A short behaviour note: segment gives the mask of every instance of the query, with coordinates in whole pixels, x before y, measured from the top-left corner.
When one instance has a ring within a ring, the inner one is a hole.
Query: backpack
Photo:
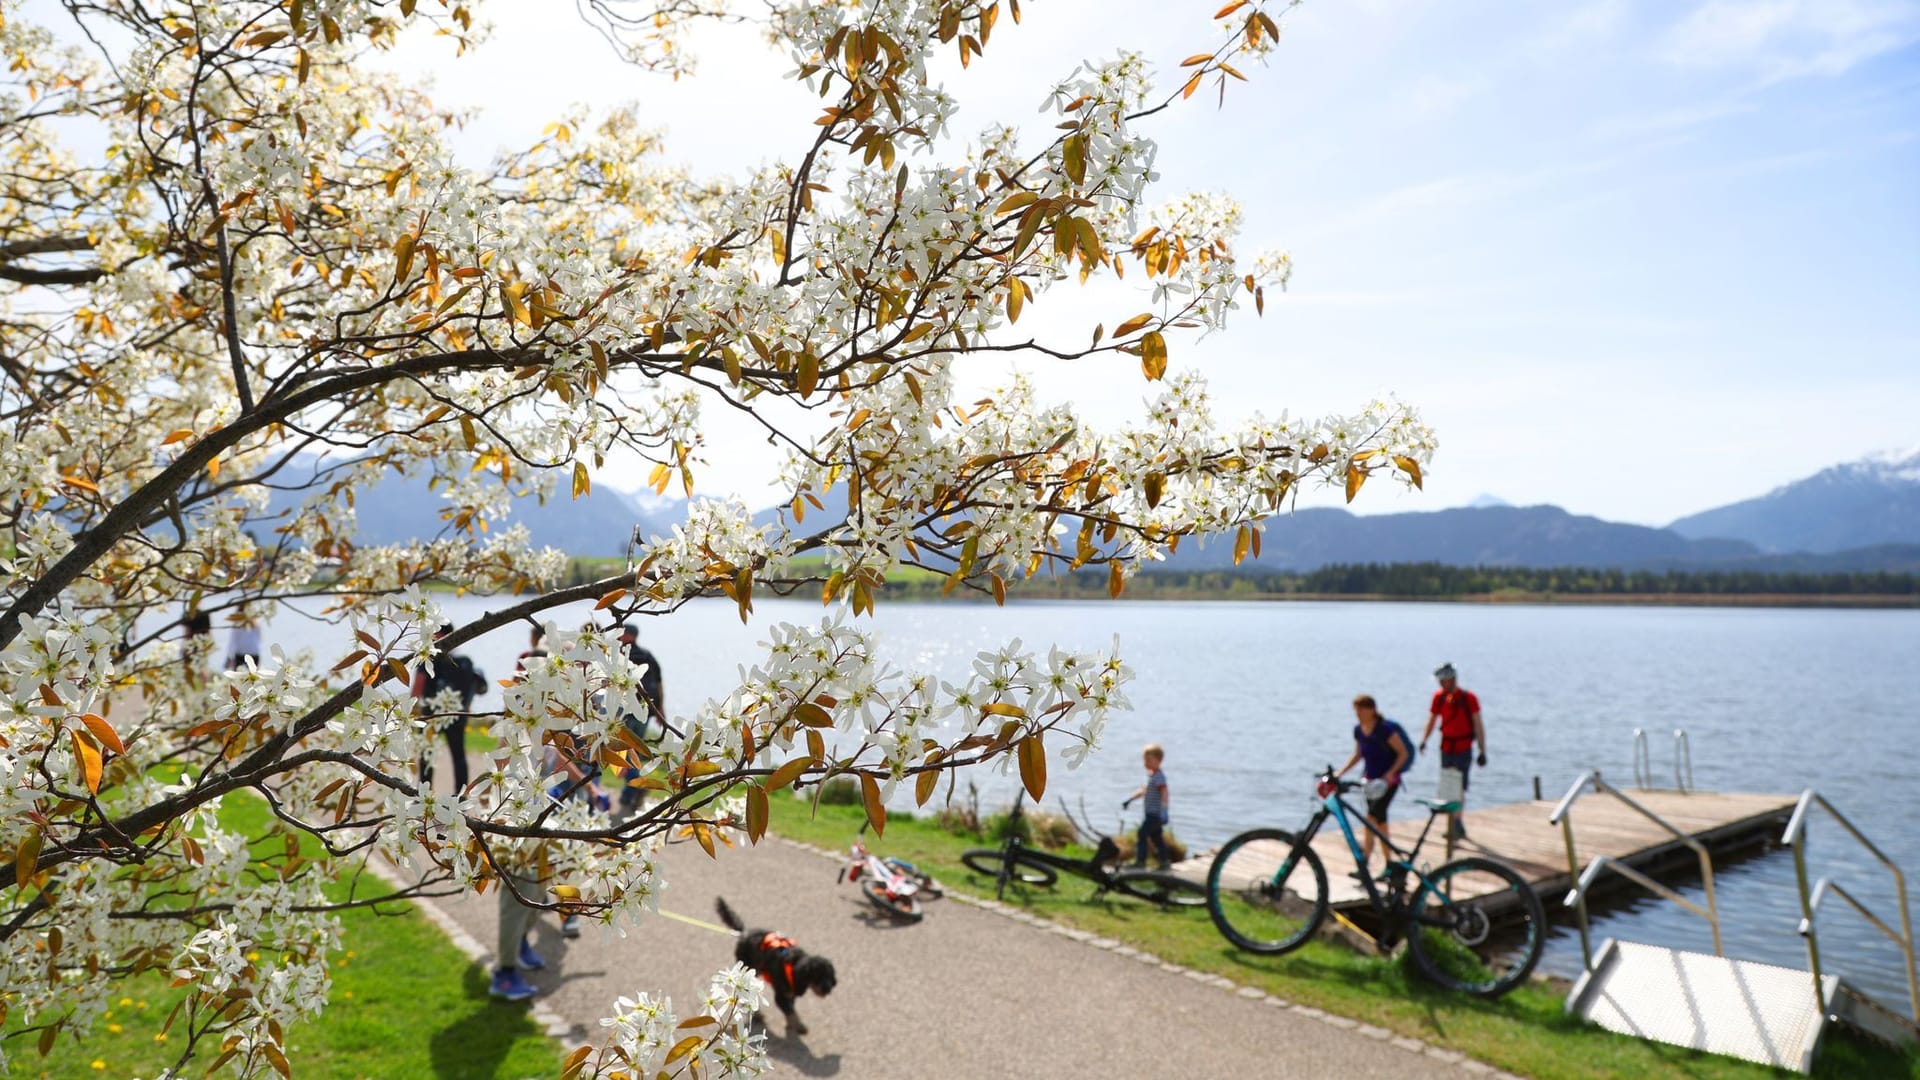
[[[445,686],[468,698],[484,695],[488,689],[488,681],[484,673],[466,655],[456,654],[447,658],[445,676],[440,676]]]
[[[1408,756],[1407,761],[1402,770],[1403,774],[1411,770],[1417,757],[1418,752],[1417,745],[1402,725],[1396,721],[1382,716],[1380,721],[1387,736],[1389,747],[1392,735],[1397,734],[1407,749]]]

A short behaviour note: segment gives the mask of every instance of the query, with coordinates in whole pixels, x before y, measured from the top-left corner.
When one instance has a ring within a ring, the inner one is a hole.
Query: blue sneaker
[[[492,997],[511,1002],[525,1001],[537,995],[538,991],[520,975],[517,969],[507,968],[495,971],[489,992]]]
[[[528,970],[543,970],[546,965],[543,958],[532,947],[527,939],[523,937],[519,947],[517,964],[518,968]]]

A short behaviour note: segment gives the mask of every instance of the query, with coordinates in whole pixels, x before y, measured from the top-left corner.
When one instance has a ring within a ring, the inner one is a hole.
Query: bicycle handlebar
[[[1340,793],[1350,793],[1361,789],[1364,785],[1362,781],[1348,780],[1337,776],[1333,767],[1329,764],[1317,778],[1318,786],[1325,787],[1331,785]]]

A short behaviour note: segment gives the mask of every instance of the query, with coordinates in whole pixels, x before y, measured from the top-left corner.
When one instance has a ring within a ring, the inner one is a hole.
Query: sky
[[[1242,251],[1288,250],[1296,267],[1290,291],[1203,341],[1173,340],[1173,362],[1208,375],[1223,420],[1250,413],[1337,414],[1390,394],[1419,407],[1441,441],[1423,494],[1367,488],[1353,508],[1373,512],[1460,506],[1484,494],[1649,525],[1758,493],[1833,464],[1920,440],[1920,0],[1311,0],[1285,15],[1279,48],[1218,106],[1209,92],[1156,119],[1162,194],[1225,190],[1246,205]],[[667,136],[668,155],[700,174],[726,174],[802,154],[814,131],[815,100],[782,77],[790,65],[744,29],[699,34],[700,73],[677,82],[625,66],[568,5],[549,0],[492,0],[479,9],[495,30],[488,44],[456,60],[444,41],[408,40],[383,62],[434,81],[436,103],[478,110],[459,140],[478,165],[498,148],[528,146],[566,105],[634,101]],[[1180,58],[1210,46],[1213,0],[1026,0],[1022,25],[1001,18],[987,54],[966,71],[942,61],[963,106],[952,128],[960,138],[999,121],[1043,133],[1040,101],[1082,59],[1138,49],[1173,83]],[[1045,399],[1071,399],[1092,422],[1113,423],[1138,414],[1150,390],[1126,361],[1024,363]],[[720,421],[711,433],[701,490],[772,502],[767,452],[746,428]],[[1074,301],[1042,297],[1040,325],[1111,325],[1146,305],[1106,290]],[[1008,374],[991,368],[970,374],[984,389]]]

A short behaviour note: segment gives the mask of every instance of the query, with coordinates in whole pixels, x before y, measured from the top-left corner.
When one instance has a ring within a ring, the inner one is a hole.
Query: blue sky
[[[1388,391],[1420,406],[1440,432],[1441,450],[1425,495],[1363,494],[1359,510],[1442,508],[1487,493],[1649,524],[1761,491],[1835,462],[1920,440],[1920,4],[1882,0],[1537,3],[1500,0],[1315,0],[1289,13],[1269,65],[1219,107],[1198,97],[1157,127],[1165,189],[1228,189],[1248,205],[1247,247],[1289,249],[1297,271],[1287,298],[1198,346],[1176,343],[1175,361],[1196,364],[1213,378],[1222,410],[1336,412]],[[750,36],[705,34],[702,73],[677,85],[624,70],[586,33],[546,5],[496,3],[487,11],[500,33],[477,57],[433,65],[446,101],[487,106],[469,137],[477,147],[530,141],[548,111],[566,102],[637,98],[669,129],[669,152],[710,173],[799,153],[815,106],[776,78]],[[962,136],[1000,118],[1040,127],[1035,110],[1048,84],[1082,58],[1134,46],[1168,69],[1209,39],[1210,3],[1036,1],[1018,28],[1003,20],[987,57],[956,77]],[[1074,397],[1095,419],[1118,420],[1136,409],[1147,388],[1083,363],[1029,368],[1050,395]],[[761,462],[722,436],[713,451],[715,488],[761,497]],[[1125,315],[1126,300],[1105,297],[1081,316]]]
[[[1312,0],[1288,14],[1270,63],[1217,107],[1203,94],[1157,123],[1164,191],[1224,188],[1247,204],[1246,250],[1288,249],[1297,269],[1287,297],[1202,343],[1174,342],[1174,358],[1211,376],[1222,414],[1344,411],[1385,392],[1420,405],[1442,440],[1424,495],[1365,491],[1356,510],[1457,506],[1483,493],[1649,524],[1756,493],[1842,460],[1920,443],[1920,0]],[[779,76],[787,65],[743,30],[700,34],[701,74],[677,83],[625,68],[564,3],[494,0],[480,9],[497,34],[475,54],[453,61],[444,42],[409,41],[386,62],[435,79],[440,103],[481,110],[463,138],[478,162],[498,146],[529,144],[566,104],[635,100],[668,134],[669,154],[701,173],[725,173],[803,151],[817,104]],[[1026,0],[1023,26],[1002,19],[987,56],[952,77],[963,106],[953,130],[962,137],[996,120],[1044,128],[1034,108],[1078,59],[1135,47],[1166,70],[1211,41],[1212,0]],[[1102,361],[1027,367],[1048,397],[1071,397],[1096,421],[1135,414],[1148,388]],[[713,433],[705,489],[768,500],[770,471],[758,440],[720,420]],[[1100,290],[1079,301],[1044,300],[1035,318],[1078,327],[1138,311],[1135,299]]]

